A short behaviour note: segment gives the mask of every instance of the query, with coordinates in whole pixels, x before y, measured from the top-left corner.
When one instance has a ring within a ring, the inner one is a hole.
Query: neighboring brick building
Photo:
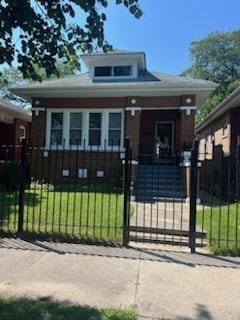
[[[83,61],[88,68],[89,73],[70,76],[62,79],[45,81],[21,86],[11,89],[14,93],[31,101],[33,114],[32,137],[32,143],[39,145],[45,149],[45,161],[56,148],[60,154],[63,144],[66,150],[77,148],[79,155],[82,149],[96,151],[100,153],[113,151],[120,155],[124,150],[124,138],[129,136],[135,165],[140,161],[143,154],[148,157],[150,163],[161,163],[166,155],[179,154],[185,148],[189,148],[194,137],[194,116],[197,109],[206,99],[216,87],[215,83],[209,81],[192,79],[184,77],[147,71],[145,54],[141,52],[115,51],[106,54],[100,53],[87,54],[82,56]],[[69,171],[69,176],[73,177],[77,169],[75,165],[65,163],[64,168]],[[99,169],[103,169],[99,163]]]
[[[209,181],[212,172],[215,180],[222,179],[221,185],[227,185],[228,173],[227,171],[230,170],[231,176],[231,182],[234,186],[234,181],[236,177],[236,162],[240,155],[238,148],[240,144],[240,87],[239,87],[214,109],[210,113],[196,128],[196,134],[199,140],[199,157],[203,162],[203,166]]]
[[[3,145],[16,146],[20,143],[22,139],[29,139],[30,135],[31,125],[31,114],[30,112],[0,98],[0,156],[1,160],[5,158],[5,153],[7,153],[3,149]]]

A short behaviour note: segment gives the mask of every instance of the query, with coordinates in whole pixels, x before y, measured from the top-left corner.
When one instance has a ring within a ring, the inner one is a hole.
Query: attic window
[[[112,76],[112,67],[108,66],[103,66],[101,67],[95,67],[95,77],[103,77]]]
[[[129,65],[125,66],[114,66],[114,76],[130,76],[132,73],[132,67]]]
[[[131,76],[132,74],[132,66],[130,65],[124,65],[120,66],[96,66],[94,72],[94,76],[97,77],[118,77]]]

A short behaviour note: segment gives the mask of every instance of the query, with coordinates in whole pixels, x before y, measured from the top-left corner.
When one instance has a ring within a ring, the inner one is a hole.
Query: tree
[[[28,102],[22,98],[13,94],[8,88],[19,84],[25,82],[31,82],[31,79],[25,80],[21,72],[16,68],[6,68],[2,70],[2,75],[0,78],[0,97],[10,101],[24,108],[29,106]],[[63,77],[69,75],[75,74],[79,71],[73,65],[69,63],[65,63],[61,61],[56,61],[56,68],[58,72],[59,77]],[[37,66],[34,66],[35,71],[38,76],[43,80],[45,80],[49,78],[53,79],[57,77],[55,74],[48,77],[44,69]]]
[[[195,78],[199,78],[213,81],[219,84],[219,86],[212,95],[205,103],[202,107],[197,116],[197,121],[203,120],[210,111],[225,98],[236,88],[240,85],[240,29],[228,32],[217,32],[209,34],[205,39],[191,43],[190,52],[192,62],[192,66],[182,74]]]
[[[111,0],[4,0],[0,1],[0,64],[6,63],[11,66],[15,60],[18,64],[18,70],[22,73],[24,78],[42,81],[41,75],[37,73],[36,69],[44,69],[48,78],[53,75],[60,76],[59,71],[56,66],[56,62],[62,59],[69,64],[76,68],[79,68],[79,60],[77,56],[77,52],[90,52],[97,48],[101,48],[105,52],[112,49],[105,38],[104,31],[104,24],[107,18],[104,12]],[[139,19],[143,13],[138,3],[139,0],[115,0],[116,4],[125,5],[133,16]]]

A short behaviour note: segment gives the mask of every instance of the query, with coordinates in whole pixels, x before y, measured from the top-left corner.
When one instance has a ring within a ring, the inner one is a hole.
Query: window
[[[60,145],[62,144],[63,136],[63,113],[52,113],[51,116],[51,136],[50,143],[54,145]]]
[[[95,77],[103,77],[112,76],[112,67],[110,66],[103,66],[101,67],[95,67]]]
[[[132,67],[133,66],[129,65],[121,66],[99,66],[95,67],[94,74],[95,77],[114,77],[131,76],[132,74]]]
[[[210,140],[212,143],[215,139],[215,133],[214,129],[211,129],[210,134]]]
[[[228,132],[228,125],[226,120],[223,124],[223,125],[222,129],[223,127],[222,131],[223,137],[226,137]]]
[[[131,76],[132,72],[132,67],[129,65],[125,66],[114,66],[114,76]]]
[[[102,114],[100,113],[90,113],[89,116],[89,145],[93,146],[97,146],[101,145],[101,130]]]
[[[123,147],[123,110],[121,109],[71,109],[67,108],[65,109],[48,109],[47,114],[46,141],[46,148],[52,146],[52,148],[61,150],[63,146],[63,141],[65,149],[80,150],[86,147],[86,150],[91,150],[92,145],[94,150],[102,150],[102,149],[118,151],[118,149]]]
[[[121,113],[109,113],[109,121],[108,140],[108,145],[111,146],[118,146],[120,145],[121,137],[121,130],[122,124]]]
[[[70,134],[69,132],[70,144],[73,145],[81,145],[82,143],[82,113],[70,113]]]
[[[25,138],[26,140],[26,127],[21,125],[19,127],[19,141],[22,142]]]

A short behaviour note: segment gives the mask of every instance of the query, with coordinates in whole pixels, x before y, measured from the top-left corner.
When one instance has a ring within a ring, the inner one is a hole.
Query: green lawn
[[[92,237],[120,241],[122,237],[123,209],[123,198],[122,194],[118,193],[112,188],[101,190],[101,187],[95,188],[86,188],[76,191],[64,189],[50,190],[38,188],[25,191],[24,226],[24,231],[58,233],[75,236],[88,237]],[[3,228],[7,231],[13,231],[17,229],[18,211],[18,194],[15,192],[2,192],[0,195],[0,219],[2,216],[4,221]]]
[[[78,320],[137,320],[137,316],[135,310],[128,310],[111,308],[109,309],[99,309],[86,306],[71,305],[70,303],[66,302],[54,302],[48,299],[41,299],[35,300],[23,298],[0,298],[0,319],[9,320]]]
[[[240,254],[240,205],[234,204],[230,204],[232,205],[215,206],[212,208],[205,208],[204,213],[202,209],[197,212],[197,221],[198,225],[202,227],[203,223],[203,228],[207,233],[207,238],[210,249],[215,253],[238,255]]]

